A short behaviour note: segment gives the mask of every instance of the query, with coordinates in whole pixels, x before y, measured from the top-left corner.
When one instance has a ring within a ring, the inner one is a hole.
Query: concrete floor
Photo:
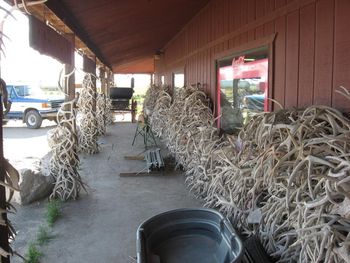
[[[200,207],[201,203],[190,194],[184,184],[184,177],[180,174],[175,172],[170,176],[118,177],[120,172],[136,172],[142,170],[145,166],[144,161],[132,161],[123,159],[125,155],[137,155],[144,150],[142,139],[138,138],[133,148],[131,144],[136,125],[129,123],[117,123],[107,128],[107,135],[100,138],[101,152],[95,155],[80,155],[82,166],[81,175],[83,179],[89,186],[88,194],[82,193],[80,199],[76,201],[69,201],[63,205],[63,216],[55,225],[53,229],[55,237],[50,243],[42,248],[44,254],[41,263],[79,263],[114,262],[118,263],[133,262],[132,258],[136,255],[135,238],[138,225],[143,221],[156,214],[172,209],[187,207]],[[35,239],[35,235],[39,226],[44,223],[44,217],[46,200],[32,205],[18,208],[17,214],[10,217],[19,233],[13,246],[20,254],[25,254],[25,247],[29,241]],[[14,257],[11,262],[23,262],[18,258]]]

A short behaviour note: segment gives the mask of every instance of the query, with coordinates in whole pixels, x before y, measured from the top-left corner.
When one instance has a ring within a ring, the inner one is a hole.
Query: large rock
[[[48,175],[47,170],[42,166],[40,161],[34,165],[29,168],[25,168],[19,169],[20,179],[19,184],[20,188],[20,192],[14,194],[13,201],[22,205],[26,205],[44,198],[50,195],[54,186],[54,180],[52,176]]]

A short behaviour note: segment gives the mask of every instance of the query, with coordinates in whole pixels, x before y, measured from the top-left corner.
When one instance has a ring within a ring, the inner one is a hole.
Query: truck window
[[[28,86],[15,86],[14,88],[18,96],[21,97],[29,96],[30,94],[30,90]]]
[[[7,87],[8,96],[10,99],[14,99],[16,96],[13,89],[11,87]]]

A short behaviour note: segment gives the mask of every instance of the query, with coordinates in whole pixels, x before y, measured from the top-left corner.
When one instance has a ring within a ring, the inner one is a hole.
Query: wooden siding
[[[216,80],[215,61],[221,54],[226,54],[237,49],[242,50],[260,40],[275,34],[273,45],[273,59],[270,63],[272,77],[272,89],[269,94],[286,108],[297,107],[305,107],[312,104],[321,104],[333,106],[344,111],[350,111],[350,103],[334,91],[341,86],[350,87],[350,36],[347,29],[350,10],[350,0],[211,0],[164,48],[164,52],[160,62],[156,64],[156,80],[165,75],[165,84],[171,84],[172,73],[184,69],[187,84],[201,83],[215,103]]]

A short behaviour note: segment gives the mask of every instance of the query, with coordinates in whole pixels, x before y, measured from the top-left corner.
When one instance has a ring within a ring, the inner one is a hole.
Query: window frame
[[[269,62],[268,75],[267,98],[274,98],[274,85],[273,81],[274,77],[273,78],[274,66],[274,41],[276,37],[276,33],[263,38],[258,39],[236,47],[231,48],[219,53],[214,56],[214,66],[212,69],[212,75],[214,75],[214,83],[212,83],[212,86],[215,86],[214,105],[215,115],[217,118],[219,114],[218,109],[219,108],[218,101],[218,88],[219,86],[217,73],[219,68],[219,61],[232,56],[239,56],[240,54],[249,52],[250,50],[253,51],[262,47],[265,46],[267,47],[267,57]],[[271,103],[271,100],[268,100],[268,110],[273,112],[273,103]],[[220,120],[216,121],[219,129]]]

